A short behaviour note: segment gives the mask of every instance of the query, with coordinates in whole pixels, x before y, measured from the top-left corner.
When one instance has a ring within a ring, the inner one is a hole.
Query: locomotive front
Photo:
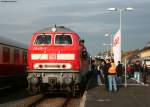
[[[33,34],[32,40],[29,46],[28,51],[28,77],[29,91],[34,94],[42,90],[42,91],[49,90],[66,90],[74,93],[74,94],[78,91],[80,91],[80,88],[83,74],[80,71],[81,67],[80,63],[81,63],[80,53],[79,36],[74,32],[64,27],[57,27],[53,28],[49,27]]]

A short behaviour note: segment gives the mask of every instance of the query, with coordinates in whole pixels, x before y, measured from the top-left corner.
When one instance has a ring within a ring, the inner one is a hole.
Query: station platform
[[[150,107],[150,76],[147,84],[137,84],[133,79],[129,79],[126,87],[122,86],[121,86],[117,92],[110,92],[106,90],[104,85],[103,84],[98,86],[96,86],[87,90],[86,96],[85,105],[84,107]]]

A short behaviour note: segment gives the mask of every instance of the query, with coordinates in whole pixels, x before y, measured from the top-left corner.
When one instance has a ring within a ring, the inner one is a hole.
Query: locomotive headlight
[[[38,64],[34,64],[34,69],[38,69],[39,67],[39,65]]]
[[[43,65],[41,64],[34,64],[34,69],[42,69],[43,67]]]
[[[66,64],[66,69],[71,69],[72,67],[72,65],[70,64]]]

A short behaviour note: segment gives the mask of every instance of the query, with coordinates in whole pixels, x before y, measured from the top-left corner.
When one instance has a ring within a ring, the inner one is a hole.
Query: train
[[[27,75],[26,69],[27,63],[27,45],[25,45],[14,40],[13,40],[0,36],[0,90],[3,90],[14,87],[27,87],[27,79],[26,81]]]
[[[84,44],[84,41],[77,33],[70,29],[64,26],[56,26],[52,27],[47,27],[33,33],[31,41],[29,44],[28,49],[28,71],[27,69],[28,75],[27,79],[28,81],[28,87],[29,93],[34,94],[38,93],[39,92],[57,92],[61,91],[69,93],[74,96],[81,96],[82,93],[88,80],[88,77],[91,71],[91,69],[90,56]]]

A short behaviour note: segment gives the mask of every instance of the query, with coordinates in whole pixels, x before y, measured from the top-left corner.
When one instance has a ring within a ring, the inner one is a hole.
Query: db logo
[[[119,37],[118,35],[115,39],[114,37],[113,45],[115,46],[119,45]]]

